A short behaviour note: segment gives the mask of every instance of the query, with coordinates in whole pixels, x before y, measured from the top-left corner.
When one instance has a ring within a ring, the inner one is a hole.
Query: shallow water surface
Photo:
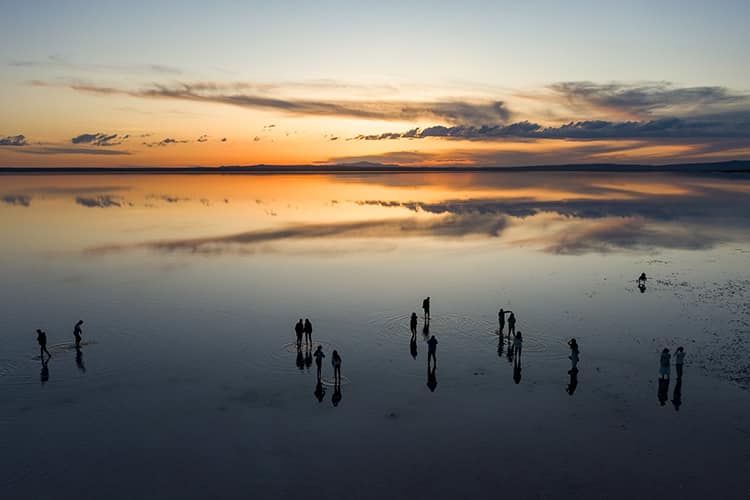
[[[0,182],[2,350],[0,354],[0,491],[3,498],[132,498],[136,497],[377,498],[677,498],[748,498],[750,461],[750,265],[750,179],[742,176],[691,176],[656,174],[542,173],[364,174],[338,175],[2,176]],[[313,342],[326,352],[321,388],[316,387],[315,365],[305,344],[297,351],[293,326],[307,316],[314,323]],[[684,377],[658,383],[659,352],[681,346],[687,351]],[[513,358],[506,330],[498,335],[498,308],[514,311],[524,338],[521,360]],[[34,329],[47,330],[51,360],[41,363]],[[342,385],[336,388],[329,359],[335,348],[343,357]],[[567,342],[575,336],[581,348],[578,372],[572,371]],[[426,338],[438,338],[436,370],[428,371]],[[84,319],[84,345],[75,350],[72,332],[76,320]],[[431,295],[432,321],[425,332],[420,301]],[[413,340],[408,325],[412,310],[421,316]],[[642,271],[650,277],[643,292],[634,280]]]

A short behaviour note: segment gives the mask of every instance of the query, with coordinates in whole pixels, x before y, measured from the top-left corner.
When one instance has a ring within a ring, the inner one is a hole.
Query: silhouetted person
[[[522,332],[518,331],[515,336],[513,342],[514,355],[517,360],[520,361],[521,352],[522,352],[523,341]]]
[[[415,311],[411,314],[410,321],[410,327],[412,334],[416,334],[417,330],[418,322],[418,317]]]
[[[659,374],[660,378],[664,378],[669,379],[670,375],[670,366],[671,356],[668,348],[664,348],[661,354],[660,359],[660,365]]]
[[[578,383],[578,374],[579,370],[576,368],[572,368],[568,371],[569,377],[570,375],[568,386],[566,387],[566,391],[569,395],[573,395],[577,387]]]
[[[646,285],[645,284],[647,280],[647,276],[646,276],[645,272],[642,272],[640,276],[638,277],[637,281],[639,285],[642,284]]]
[[[301,347],[302,346],[298,344],[297,346],[296,365],[298,369],[303,370],[304,370],[305,366],[305,362]]]
[[[317,370],[317,379],[320,380],[322,373],[322,360],[325,356],[322,350],[322,346],[318,345],[314,354]]]
[[[410,353],[413,358],[416,359],[418,355],[417,347],[416,332],[413,332],[410,342]]]
[[[506,313],[503,308],[501,308],[498,313],[499,330],[500,334],[502,334],[504,330],[506,320],[505,319],[505,315]]]
[[[427,385],[431,392],[434,392],[437,386],[436,371],[436,366],[431,367],[428,363]]]
[[[314,394],[321,404],[323,400],[325,395],[325,390],[322,383],[319,378],[316,384]]]
[[[79,346],[76,346],[76,363],[77,367],[81,372],[85,373],[86,369],[83,360],[83,355],[82,351]]]
[[[40,374],[40,380],[42,384],[46,383],[49,379],[49,372],[48,363],[49,359],[45,360],[42,357],[42,366]]]
[[[658,399],[662,407],[666,404],[668,398],[669,382],[670,384],[669,378],[660,378],[658,381]]]
[[[682,402],[681,387],[682,389],[682,378],[678,376],[675,387],[673,393],[672,403],[675,411],[679,411],[679,407],[681,406]]]
[[[75,325],[73,334],[74,334],[76,348],[80,347],[80,343],[82,338],[82,331],[81,326],[82,326],[84,322],[83,320],[79,320]]]
[[[342,398],[341,385],[340,383],[334,385],[334,390],[331,401],[334,407],[338,406]]]
[[[307,343],[312,344],[312,332],[313,330],[312,325],[309,319],[305,319],[304,327],[305,339]]]
[[[340,385],[341,379],[341,368],[342,360],[340,356],[337,351],[338,350],[333,350],[332,355],[332,364],[334,372],[334,384],[339,383]]]
[[[515,334],[516,322],[516,318],[513,312],[510,312],[508,319],[508,324],[509,330],[508,332],[509,336],[513,335]]]
[[[427,342],[428,346],[428,369],[432,361],[433,366],[436,366],[436,352],[438,341],[433,334]]]
[[[424,311],[425,322],[430,320],[430,297],[428,296],[423,300],[422,307]]]
[[[297,345],[300,346],[302,342],[303,338],[304,328],[303,321],[300,317],[300,320],[296,323],[295,328],[296,337],[297,341]]]
[[[426,340],[429,338],[430,334],[430,326],[429,322],[425,322],[423,326],[422,332],[423,336],[425,339]]]
[[[683,347],[678,347],[676,351],[674,356],[675,360],[675,366],[678,380],[682,378],[685,353],[685,352]]]
[[[579,350],[577,342],[575,338],[572,338],[568,343],[571,350],[571,354],[569,357],[572,363],[572,369],[577,369],[577,365],[579,360]]]
[[[36,329],[37,336],[37,340],[39,344],[40,348],[40,358],[46,353],[50,357],[52,356],[47,349],[46,344],[47,346],[47,337],[46,333],[40,329]]]

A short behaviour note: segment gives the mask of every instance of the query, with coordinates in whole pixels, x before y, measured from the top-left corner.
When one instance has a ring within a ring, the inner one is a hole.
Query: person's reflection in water
[[[513,359],[513,378],[516,384],[519,384],[521,380],[521,365],[522,343],[522,334],[519,330],[514,337],[513,346],[513,352],[514,350]]]
[[[305,361],[300,344],[297,345],[296,365],[299,370],[304,370],[305,366]]]
[[[313,346],[307,345],[306,344],[305,351],[305,358],[304,363],[305,367],[309,370],[311,367],[313,362],[312,347]]]
[[[43,357],[42,360],[42,366],[40,374],[40,379],[43,386],[49,379],[49,369],[48,364],[49,358],[45,361]]]
[[[646,289],[646,287],[645,283],[639,283],[638,286],[638,288],[641,293],[645,293]]]
[[[410,319],[410,328],[411,332],[415,335],[417,331],[418,321],[418,317],[416,313],[417,312],[412,312]]]
[[[568,371],[569,377],[569,382],[566,391],[569,395],[573,395],[577,387],[578,383],[578,376],[579,370],[574,367]]]
[[[77,367],[81,372],[85,373],[86,369],[83,360],[83,354],[81,348],[78,346],[76,346],[76,363]]]
[[[498,346],[497,351],[498,357],[502,358],[504,354],[504,336],[502,332],[502,330],[498,330]]]
[[[410,341],[410,353],[414,360],[415,359],[416,359],[418,355],[417,347],[416,332],[413,332]]]
[[[668,377],[666,378],[660,378],[658,381],[658,399],[662,407],[665,405],[668,399],[669,385],[670,381]]]
[[[430,326],[429,322],[425,322],[423,326],[422,333],[425,340],[426,340],[429,338],[430,334]]]
[[[675,411],[679,411],[679,409],[682,403],[682,396],[681,392],[682,388],[682,377],[678,377],[676,381],[676,385],[675,385],[673,393],[672,402]]]
[[[331,401],[334,407],[338,406],[342,398],[341,385],[340,381],[334,385],[334,390]]]
[[[431,392],[434,392],[437,386],[436,371],[436,364],[431,367],[428,363],[427,378],[427,386]]]
[[[322,383],[320,379],[318,379],[315,389],[314,394],[321,404],[323,400],[325,395],[325,390]]]

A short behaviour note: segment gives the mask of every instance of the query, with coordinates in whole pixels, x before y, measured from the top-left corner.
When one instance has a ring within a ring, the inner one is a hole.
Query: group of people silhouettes
[[[517,320],[514,312],[505,310],[501,307],[498,313],[498,334],[499,338],[498,351],[498,355],[502,357],[503,346],[505,335],[504,331],[506,323],[506,315],[508,315],[507,321],[508,329],[508,344],[507,355],[508,361],[512,363],[513,367],[513,379],[516,384],[519,384],[521,380],[521,357],[523,346],[523,335],[521,331],[516,329]]]
[[[323,385],[322,376],[323,359],[326,357],[322,345],[318,345],[313,353],[312,350],[312,325],[309,319],[305,319],[304,321],[300,318],[295,327],[297,354],[296,366],[301,370],[310,367],[314,358],[316,366],[316,383],[314,394],[320,403],[323,401],[325,394],[325,389]],[[332,398],[332,402],[334,406],[338,406],[342,398],[341,387],[341,371],[342,359],[337,350],[333,350],[331,356],[331,362],[333,367],[334,379],[334,392]],[[302,350],[303,338],[305,343],[306,353],[303,358]]]
[[[670,380],[672,356],[668,348],[664,348],[661,353],[660,360],[658,388],[658,400],[663,407],[668,400],[668,396]],[[685,353],[684,349],[681,345],[675,352],[674,357],[674,362],[677,379],[673,394],[672,403],[677,412],[682,403],[682,396],[681,392],[682,386],[682,381]]]
[[[42,385],[49,380],[49,367],[48,363],[52,356],[52,355],[47,348],[47,333],[41,329],[36,329],[37,339],[40,350],[40,358],[42,365],[40,378],[41,378]],[[81,343],[83,331],[82,330],[83,320],[79,320],[74,326],[73,334],[75,343],[74,344],[76,351],[76,362],[78,369],[85,373],[85,366],[83,362],[83,356],[81,348]],[[47,356],[45,360],[45,355]]]
[[[430,297],[426,297],[422,302],[422,307],[424,315],[424,320],[422,332],[423,336],[428,348],[427,365],[427,385],[430,390],[434,392],[437,386],[436,372],[437,356],[436,358],[438,341],[434,335],[430,335]],[[410,346],[410,353],[415,360],[418,356],[417,343],[418,317],[417,312],[412,312],[410,318],[410,329],[411,333]]]

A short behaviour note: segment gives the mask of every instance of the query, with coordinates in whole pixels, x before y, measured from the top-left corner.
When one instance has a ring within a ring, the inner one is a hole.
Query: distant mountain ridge
[[[731,173],[750,173],[750,160],[733,160],[720,162],[657,165],[637,164],[611,164],[607,163],[583,164],[539,165],[505,167],[495,166],[404,166],[371,162],[360,162],[324,165],[268,165],[264,164],[252,165],[234,165],[214,167],[193,166],[189,167],[124,167],[0,167],[0,174],[65,173],[75,174],[94,173],[134,173],[147,174],[151,173],[174,174],[180,173],[187,174],[233,174],[334,173],[364,172],[404,173],[476,172],[616,172],[620,173],[637,172]]]

